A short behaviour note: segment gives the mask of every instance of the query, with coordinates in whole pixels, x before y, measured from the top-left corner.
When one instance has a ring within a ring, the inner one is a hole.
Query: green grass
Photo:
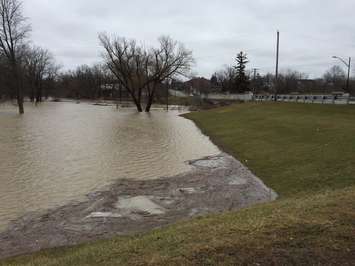
[[[354,265],[355,261],[355,107],[347,106],[288,104],[275,104],[245,104],[190,114],[187,116],[192,119],[219,145],[242,161],[281,196],[278,201],[260,205],[234,213],[228,213],[190,220],[142,235],[130,237],[120,237],[107,241],[102,241],[77,247],[54,249],[7,260],[2,265],[192,265],[334,265]]]
[[[269,186],[279,193],[282,197],[294,195],[300,193],[312,193],[327,189],[343,188],[355,184],[355,106],[316,105],[298,104],[282,104],[245,104],[203,112],[189,114],[187,117],[195,121],[202,130],[212,138],[214,142],[233,155],[249,167]]]

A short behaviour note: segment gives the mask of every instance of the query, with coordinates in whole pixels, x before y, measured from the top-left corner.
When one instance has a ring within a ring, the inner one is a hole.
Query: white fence
[[[284,94],[281,94],[277,95],[277,101],[284,102],[291,102],[308,103],[331,104],[355,104],[355,98],[348,95],[314,95],[307,94],[301,95]],[[275,101],[275,96],[273,95],[255,95],[255,100],[258,101]]]
[[[171,89],[169,89],[169,94],[176,97],[182,98],[186,98],[191,96],[193,95],[188,95],[188,94],[182,91],[175,90]]]
[[[201,99],[216,100],[240,101],[252,101],[253,99],[253,93],[249,92],[244,94],[224,94],[220,93],[200,94],[190,94],[181,91],[170,89],[169,91],[170,95],[175,96],[181,98],[193,97],[197,97]]]
[[[292,102],[307,103],[330,104],[355,104],[355,98],[345,94],[344,95],[320,94],[316,95],[308,94],[280,94],[276,96],[278,102]],[[243,94],[224,94],[220,93],[202,94],[189,94],[185,92],[177,90],[170,89],[169,91],[170,95],[175,96],[181,98],[193,97],[197,97],[201,99],[216,100],[241,101],[275,101],[275,95],[255,95],[250,92]]]

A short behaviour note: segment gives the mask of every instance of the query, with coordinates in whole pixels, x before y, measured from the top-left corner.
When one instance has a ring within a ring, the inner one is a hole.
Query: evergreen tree
[[[211,78],[210,81],[212,85],[217,86],[218,84],[218,80],[217,75],[218,74],[214,73]]]
[[[236,71],[236,78],[235,82],[236,84],[236,88],[237,92],[241,93],[245,92],[249,90],[249,78],[246,74],[246,71],[245,71],[247,63],[249,62],[247,56],[244,52],[241,51],[237,56],[236,59],[236,66],[234,66],[234,67]]]

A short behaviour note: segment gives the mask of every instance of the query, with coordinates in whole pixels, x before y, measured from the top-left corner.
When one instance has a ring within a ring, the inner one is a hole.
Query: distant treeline
[[[224,93],[229,93],[236,94],[248,92],[252,92],[255,94],[277,94],[300,93],[331,93],[336,91],[346,93],[355,94],[355,81],[351,79],[349,89],[347,89],[346,82],[347,79],[345,71],[337,65],[333,66],[323,74],[322,78],[310,79],[307,74],[294,70],[290,69],[281,73],[276,81],[275,75],[271,73],[262,75],[256,70],[247,70],[246,66],[249,62],[245,53],[241,52],[237,56],[235,65],[231,66],[226,66],[222,69],[214,73],[211,78],[196,77],[186,82],[175,80],[173,84],[174,89],[193,94]]]
[[[188,75],[193,61],[192,52],[184,47],[184,45],[167,36],[159,37],[157,47],[147,47],[134,40],[105,34],[99,34],[99,40],[103,50],[103,61],[102,65],[82,66],[73,71],[59,72],[60,68],[49,51],[31,44],[30,36],[31,26],[28,22],[27,18],[23,15],[22,2],[18,0],[0,0],[0,100],[16,99],[20,114],[24,114],[24,101],[27,97],[32,101],[38,103],[48,96],[96,99],[104,97],[121,97],[125,92],[135,104],[139,112],[145,111],[149,112],[153,103],[159,94],[162,84],[169,84],[174,78]]]
[[[69,71],[60,71],[61,67],[56,61],[51,52],[32,43],[30,37],[31,27],[26,17],[22,13],[22,3],[18,0],[0,0],[0,101],[11,99],[16,100],[21,114],[25,112],[23,104],[25,99],[38,103],[50,96],[57,98],[96,99],[131,99],[137,107],[137,111],[149,111],[153,103],[158,100],[167,97],[168,87],[198,93],[224,92],[235,93],[242,93],[249,91],[256,93],[263,93],[318,92],[322,93],[336,91],[345,90],[345,73],[342,68],[335,66],[328,70],[321,79],[310,80],[306,74],[290,70],[280,75],[277,81],[272,74],[262,75],[258,74],[257,70],[247,71],[248,59],[244,51],[237,54],[234,66],[228,66],[212,75],[211,79],[199,78],[191,78],[191,67],[194,62],[191,51],[186,49],[184,45],[166,36],[159,37],[157,47],[147,47],[134,40],[130,40],[117,36],[109,36],[105,34],[98,34],[103,56],[102,62],[91,66],[85,65]],[[349,90],[344,92],[354,93],[352,81]]]
[[[346,88],[346,72],[340,67],[336,65],[325,72],[321,78],[313,79],[309,79],[308,74],[293,70],[288,70],[280,74],[279,75],[277,81],[274,74],[269,73],[265,75],[261,75],[255,71],[247,71],[247,84],[241,90],[238,86],[238,75],[234,67],[227,66],[223,69],[215,73],[211,78],[209,83],[206,83],[204,88],[202,87],[199,89],[206,91],[210,90],[215,91],[234,93],[242,93],[246,91],[251,91],[255,93],[284,94],[295,92],[304,93],[327,93],[337,91],[342,91],[346,93],[355,94],[355,81],[351,79],[349,89]]]

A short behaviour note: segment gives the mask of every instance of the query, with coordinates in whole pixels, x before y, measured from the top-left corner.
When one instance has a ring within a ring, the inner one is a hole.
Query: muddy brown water
[[[44,103],[37,107],[30,105],[26,105],[26,114],[22,117],[17,115],[15,107],[0,105],[0,231],[4,230],[11,221],[29,212],[46,210],[67,204],[72,201],[81,200],[86,194],[104,187],[119,179],[131,179],[146,180],[153,179],[163,176],[173,176],[190,170],[190,166],[184,162],[220,153],[218,148],[209,141],[192,122],[178,116],[181,112],[177,111],[168,112],[156,110],[149,114],[139,114],[132,109],[117,110],[113,107],[96,106],[89,104],[59,103]]]

